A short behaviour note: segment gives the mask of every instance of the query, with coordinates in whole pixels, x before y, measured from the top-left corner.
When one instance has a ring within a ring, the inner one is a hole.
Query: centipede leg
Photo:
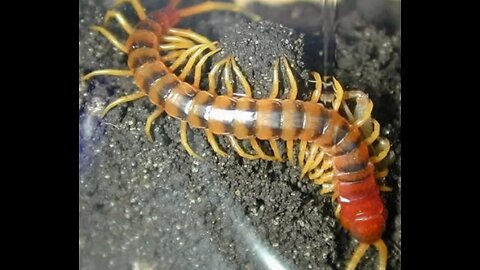
[[[153,122],[164,112],[164,108],[160,106],[157,107],[157,108],[147,119],[145,127],[145,132],[149,141],[152,143],[153,143],[153,138],[151,132],[151,127]]]
[[[289,94],[289,99],[292,100],[296,100],[297,96],[298,90],[297,84],[291,68],[289,63],[286,57],[282,57],[283,62],[287,75],[289,82],[290,87]]]
[[[139,91],[140,92],[133,93],[133,94],[121,97],[114,101],[109,104],[104,110],[101,116],[103,118],[108,112],[108,111],[117,106],[121,104],[139,99],[146,96],[147,95],[143,92]]]
[[[307,144],[308,142],[304,140],[303,139],[300,143],[299,148],[298,160],[299,162],[298,164],[300,168],[303,168],[305,165],[304,161],[306,153]]]
[[[381,179],[385,178],[388,174],[389,171],[387,167],[386,169],[384,169],[375,173],[376,180],[377,179]]]
[[[343,88],[339,82],[337,81],[335,77],[333,77],[334,89],[335,93],[336,93],[334,102],[333,103],[333,107],[335,111],[339,111],[338,110],[343,100],[344,92]]]
[[[216,95],[217,95],[216,91],[217,83],[217,76],[221,67],[226,64],[226,63],[229,59],[229,57],[226,57],[214,64],[214,65],[211,69],[208,75],[208,80],[209,90],[208,90],[211,94]]]
[[[380,133],[380,125],[377,120],[373,119],[372,118],[373,130],[368,137],[363,140],[369,145],[371,145],[378,137]]]
[[[313,144],[310,149],[309,154],[309,156],[301,172],[301,178],[309,171],[314,168],[311,167],[314,163],[315,159],[316,158],[319,146],[317,144]]]
[[[188,49],[179,56],[172,65],[169,66],[169,68],[172,72],[176,70],[181,64],[183,64],[190,55],[195,53],[196,51],[200,50],[206,46],[201,44],[192,47]]]
[[[272,99],[273,99],[277,98],[279,91],[279,61],[277,58],[274,63],[273,74],[273,79],[271,93],[269,98]]]
[[[125,45],[120,42],[112,33],[105,28],[100,26],[91,26],[91,29],[99,32],[105,36],[112,44],[120,50],[125,53],[129,52],[128,51]]]
[[[82,81],[87,80],[89,80],[91,77],[103,75],[107,75],[118,76],[129,77],[133,76],[133,72],[130,70],[124,70],[108,69],[105,69],[101,70],[96,70],[89,73],[81,77],[81,79]]]
[[[122,27],[129,35],[133,32],[133,28],[128,22],[124,16],[119,12],[114,10],[110,10],[105,14],[104,25],[106,25],[111,19],[115,18],[117,21]]]
[[[140,2],[137,0],[116,0],[115,5],[118,5],[122,3],[130,3],[136,12],[140,20],[142,20],[146,18],[147,17],[144,9]]]
[[[202,72],[202,68],[208,58],[220,51],[220,49],[216,49],[206,54],[200,59],[195,67],[194,79],[193,86],[197,88],[198,89],[200,88],[200,84]]]
[[[159,47],[162,51],[166,51],[182,49],[189,49],[193,46],[190,45],[190,43],[184,42],[178,42],[174,43],[167,43],[159,45]]]
[[[186,50],[177,50],[175,51],[171,51],[165,55],[161,57],[162,62],[172,62],[170,61],[175,60],[184,53],[185,53]]]
[[[203,45],[203,47],[199,48],[190,58],[187,63],[184,67],[179,77],[181,80],[185,80],[186,77],[190,72],[191,71],[194,64],[202,53],[204,51],[207,49],[208,49],[208,45]]]
[[[315,83],[315,89],[313,93],[312,94],[311,101],[317,103],[319,100],[321,96],[323,87],[323,82],[321,76],[318,72],[312,72],[313,77],[314,75]]]
[[[341,205],[342,204],[338,204],[335,209],[335,210],[334,214],[337,219],[340,219]]]
[[[379,261],[378,270],[385,270],[386,268],[388,256],[388,251],[387,247],[382,239],[380,239],[373,243],[379,253]]]
[[[368,95],[361,91],[347,91],[344,93],[345,99],[350,99],[355,98],[357,102],[357,103],[354,114],[356,120],[354,124],[358,127],[361,127],[367,120],[371,118],[371,113],[373,109],[373,103],[368,97]],[[334,82],[336,81],[334,78]],[[356,116],[359,115],[358,117]]]
[[[237,5],[230,3],[208,1],[196,5],[178,10],[180,17],[186,17],[206,12],[218,10],[231,11],[244,14],[254,20],[258,21],[261,17],[251,12],[245,10],[241,7]]]
[[[201,157],[193,151],[193,149],[189,146],[187,138],[187,128],[188,122],[184,121],[181,121],[181,127],[180,132],[181,138],[181,142],[184,147],[188,153],[192,156],[196,158],[201,159]]]
[[[317,170],[319,162],[321,162],[321,160],[316,160],[315,162],[316,165],[314,170],[313,172],[309,174],[309,179],[313,180],[314,182],[316,181],[320,181],[319,179],[321,178],[325,171],[332,167],[332,159],[324,159],[323,158],[324,152],[321,152],[322,156],[317,156],[317,158],[315,159],[323,159],[323,161],[323,162],[320,168],[318,169]]]
[[[215,138],[215,135],[209,130],[205,130],[205,131],[207,138],[208,141],[214,151],[215,152],[221,156],[224,157],[228,156],[227,155],[227,153],[222,150],[218,144]]]
[[[232,97],[234,96],[233,81],[231,75],[232,71],[231,62],[231,58],[233,57],[229,57],[228,60],[225,65],[223,74],[224,82],[227,92],[227,96]]]
[[[288,159],[292,165],[294,164],[293,153],[293,140],[288,140],[286,141],[287,151],[287,155]]]
[[[320,194],[323,195],[329,193],[331,193],[335,191],[335,186],[331,184],[325,185],[327,184],[323,184],[321,191],[320,189]]]
[[[162,40],[165,43],[184,44],[191,47],[197,45],[192,41],[182,37],[174,36],[164,36],[163,35]]]
[[[212,44],[213,42],[211,41],[206,37],[199,34],[188,29],[172,28],[170,30],[169,28],[168,34],[170,34],[188,38],[197,42],[201,44]]]
[[[247,97],[253,97],[251,87],[248,81],[243,73],[240,69],[235,60],[233,56],[231,59],[231,64],[234,71],[244,90],[246,98]]]
[[[348,263],[346,269],[347,270],[354,270],[365,253],[368,249],[369,248],[369,244],[364,243],[360,243],[356,249],[351,259]]]
[[[272,160],[276,160],[275,156],[270,156],[266,154],[265,153],[261,148],[256,139],[254,138],[250,138],[249,141],[253,149],[257,152],[259,158],[260,157],[262,159],[274,161]]]
[[[228,137],[231,143],[235,150],[241,157],[253,160],[256,159],[260,158],[259,157],[254,155],[249,154],[244,151],[234,136],[230,135],[226,136]]]
[[[376,148],[380,150],[377,155],[374,156],[370,158],[370,161],[374,163],[378,163],[384,159],[388,155],[390,148],[390,143],[387,138],[382,138],[378,140],[378,144]]]
[[[271,139],[270,138],[269,143],[274,153],[274,155],[277,161],[282,162],[283,162],[283,159],[279,148],[278,147],[277,143],[275,139]]]

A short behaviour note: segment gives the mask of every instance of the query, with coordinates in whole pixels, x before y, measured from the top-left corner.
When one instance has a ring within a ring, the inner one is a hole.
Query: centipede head
[[[164,34],[165,33],[171,28],[177,24],[180,20],[180,15],[177,9],[171,5],[169,5],[159,10],[149,13],[148,17],[161,25],[164,30]]]

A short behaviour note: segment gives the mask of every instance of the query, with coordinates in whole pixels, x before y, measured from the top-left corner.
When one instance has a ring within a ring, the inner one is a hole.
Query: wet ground
[[[228,147],[229,158],[221,158],[215,154],[200,131],[189,130],[189,143],[204,159],[197,160],[189,156],[180,143],[179,122],[166,115],[155,122],[153,130],[155,142],[149,143],[143,131],[146,119],[154,108],[146,99],[115,108],[103,119],[97,117],[106,104],[137,89],[130,78],[102,76],[79,84],[79,134],[80,152],[79,213],[80,269],[342,269],[356,244],[335,219],[329,197],[318,195],[318,187],[304,179],[299,179],[299,169],[288,164],[259,160],[253,161],[240,158]],[[355,5],[346,5],[339,16],[336,38],[336,76],[346,89],[363,89],[374,102],[373,116],[382,124],[382,133],[391,141],[395,159],[386,181],[394,190],[383,195],[390,213],[384,238],[390,251],[389,269],[401,269],[401,144],[400,139],[401,61],[401,37],[396,20],[374,15],[360,8],[353,12]],[[189,28],[219,42],[218,46],[225,49],[215,59],[232,53],[253,86],[255,97],[268,96],[273,59],[284,54],[290,59],[301,85],[305,85],[309,69],[322,71],[321,58],[322,48],[317,30],[321,22],[312,11],[320,9],[310,4],[298,4],[293,6],[268,10],[268,21],[253,22],[244,16],[227,12],[214,12],[189,18],[181,22],[179,27]],[[79,76],[96,69],[113,68],[126,69],[126,56],[114,48],[103,36],[88,29],[91,24],[100,24],[111,2],[81,0],[79,4]],[[377,252],[371,248],[358,269],[373,269],[377,261]],[[161,1],[143,1],[149,11],[165,6]],[[260,14],[266,12],[266,7],[255,6]],[[200,1],[182,1],[182,7]],[[304,90],[300,96],[309,96]]]

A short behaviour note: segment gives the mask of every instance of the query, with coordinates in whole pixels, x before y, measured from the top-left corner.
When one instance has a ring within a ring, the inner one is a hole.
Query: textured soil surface
[[[188,130],[190,145],[204,158],[200,160],[190,157],[180,143],[179,122],[168,116],[160,117],[153,125],[154,143],[150,143],[144,133],[145,120],[155,107],[146,99],[122,105],[112,110],[103,119],[98,116],[108,102],[137,90],[131,78],[100,76],[79,84],[79,219],[80,269],[342,269],[357,244],[341,227],[334,217],[330,197],[318,195],[319,187],[299,177],[299,169],[291,165],[271,161],[242,159],[228,146],[229,157],[222,158],[215,154],[200,130]],[[379,17],[365,16],[370,13],[351,4],[342,8],[337,22],[335,75],[346,89],[363,89],[374,102],[373,116],[382,124],[382,134],[391,141],[395,159],[386,181],[394,190],[384,195],[389,213],[384,239],[390,251],[387,269],[401,269],[401,126],[400,122],[401,80],[401,36],[397,21]],[[289,58],[301,86],[305,88],[310,69],[321,71],[320,56],[323,48],[314,29],[321,29],[321,21],[313,11],[322,9],[311,4],[304,3],[283,7],[263,7],[255,5],[260,14],[269,12],[268,20],[254,22],[242,15],[229,12],[214,12],[185,19],[178,27],[189,28],[218,42],[223,51],[213,59],[218,60],[228,54],[235,54],[238,63],[254,88],[254,97],[268,97],[271,82],[273,60],[284,55]],[[93,70],[111,68],[126,69],[126,56],[100,34],[89,30],[89,26],[102,23],[103,17],[114,1],[79,0],[79,77]],[[358,269],[375,269],[378,253],[371,247]],[[148,12],[163,7],[165,1],[142,1]],[[312,88],[310,83],[307,90],[301,91],[300,98],[307,98]],[[180,6],[188,6],[200,1],[182,1]],[[300,24],[299,19],[311,24]]]

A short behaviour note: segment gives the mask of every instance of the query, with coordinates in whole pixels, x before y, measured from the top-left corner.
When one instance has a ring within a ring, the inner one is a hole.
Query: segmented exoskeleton
[[[345,91],[334,77],[322,78],[318,72],[311,72],[316,86],[310,101],[297,100],[298,87],[288,60],[284,57],[274,62],[272,93],[269,98],[255,99],[252,95],[252,89],[233,56],[229,56],[214,64],[208,75],[208,90],[200,90],[202,69],[208,59],[220,50],[207,38],[188,30],[172,28],[181,18],[211,10],[226,10],[241,11],[237,7],[227,3],[207,2],[189,8],[174,9],[178,1],[173,1],[165,8],[146,15],[138,0],[122,0],[132,5],[140,19],[133,28],[119,12],[113,10],[106,12],[105,23],[114,17],[129,35],[125,44],[119,41],[104,27],[91,27],[104,35],[119,49],[128,54],[128,70],[98,70],[85,75],[82,80],[99,75],[133,76],[139,91],[110,103],[105,109],[104,113],[120,104],[146,97],[158,108],[147,118],[145,130],[148,137],[152,142],[150,131],[153,121],[164,112],[181,121],[181,142],[190,155],[198,157],[188,144],[186,135],[187,125],[205,130],[207,138],[214,151],[223,157],[227,155],[216,142],[215,135],[226,135],[236,151],[243,158],[283,161],[283,153],[277,145],[279,141],[285,142],[287,159],[293,163],[298,163],[302,170],[301,176],[307,175],[314,183],[323,185],[321,193],[335,192],[332,199],[338,203],[336,214],[343,226],[361,243],[346,268],[354,269],[371,243],[379,250],[379,269],[386,269],[387,249],[381,237],[385,227],[386,212],[376,179],[384,178],[388,172],[383,162],[389,151],[389,141],[379,137],[379,123],[370,116],[373,104],[366,94],[360,91]],[[284,68],[284,74],[288,82],[288,99],[279,99],[280,85],[280,63]],[[224,84],[227,91],[226,95],[217,95],[217,78],[222,73]],[[238,140],[248,140],[256,153],[252,154],[242,148]],[[272,154],[265,153],[258,140],[268,141]],[[234,95],[235,81],[240,83],[244,91],[243,95]],[[298,141],[298,156],[294,151],[294,141]],[[333,89],[333,93],[322,93],[328,86]],[[193,83],[185,81],[193,71]],[[347,104],[351,99],[355,103],[353,109]],[[179,67],[183,67],[182,71],[178,72]]]

